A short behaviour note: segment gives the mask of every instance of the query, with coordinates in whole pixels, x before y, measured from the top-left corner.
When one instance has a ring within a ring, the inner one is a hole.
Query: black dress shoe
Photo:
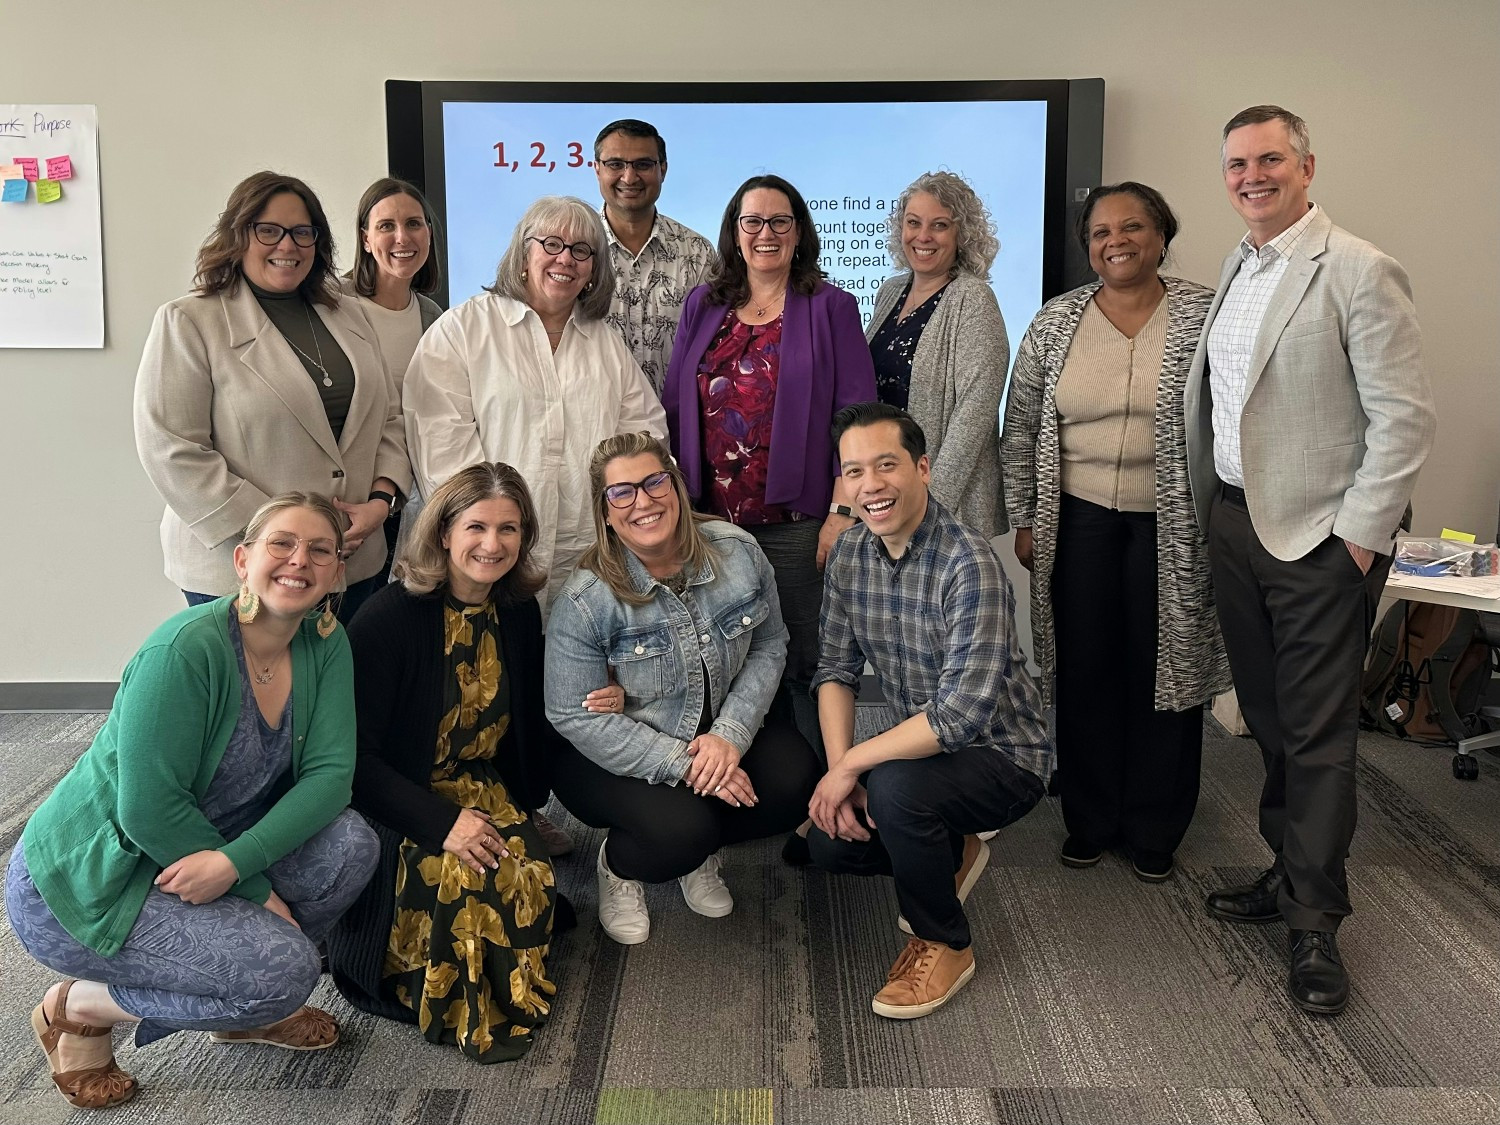
[[[1234,922],[1260,924],[1278,921],[1281,916],[1277,903],[1283,877],[1272,868],[1260,874],[1253,884],[1225,888],[1207,895],[1206,906],[1209,912],[1217,917]]]
[[[1295,1003],[1304,1010],[1314,1014],[1335,1015],[1344,1010],[1348,997],[1348,977],[1337,949],[1334,932],[1292,929],[1290,933],[1291,958],[1287,990]]]

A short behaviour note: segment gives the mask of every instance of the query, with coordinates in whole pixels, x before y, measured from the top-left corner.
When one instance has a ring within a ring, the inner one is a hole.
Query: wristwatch
[[[854,518],[854,513],[852,507],[848,505],[834,503],[830,505],[828,515],[837,514],[847,518]]]
[[[378,499],[385,501],[389,509],[394,509],[394,504],[396,498],[394,494],[383,490],[372,490],[368,496],[367,501],[372,501]]]

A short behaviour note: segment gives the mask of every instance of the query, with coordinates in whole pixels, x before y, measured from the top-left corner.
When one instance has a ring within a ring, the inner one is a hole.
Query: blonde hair
[[[337,552],[341,558],[344,550],[344,518],[328,497],[320,493],[305,491],[290,491],[277,495],[260,506],[246,525],[242,539],[243,544],[260,539],[271,519],[280,512],[292,509],[304,509],[323,517],[332,528]]]
[[[631,581],[626,557],[629,551],[618,539],[607,519],[608,502],[604,494],[606,469],[613,460],[644,455],[654,456],[669,474],[679,505],[679,514],[674,546],[684,574],[696,575],[716,552],[700,531],[699,521],[716,518],[693,512],[684,479],[665,445],[649,431],[614,435],[600,442],[590,458],[589,473],[596,541],[580,558],[579,567],[597,575],[621,601],[631,605],[645,605],[652,601],[653,595],[638,592]]]
[[[950,272],[950,279],[964,273],[987,280],[990,269],[1000,249],[996,224],[984,202],[966,181],[954,173],[942,170],[923,173],[904,190],[895,202],[887,219],[888,229],[887,252],[899,270],[911,269],[901,244],[905,210],[913,194],[920,192],[932,195],[940,205],[951,213],[956,227],[956,257]]]
[[[538,536],[536,512],[530,492],[519,470],[501,462],[480,462],[457,472],[435,491],[421,511],[411,537],[392,568],[392,574],[410,594],[429,594],[446,585],[449,577],[449,554],[442,541],[460,515],[473,505],[497,497],[515,502],[521,517],[521,543],[514,566],[492,587],[493,599],[500,604],[515,603],[533,595],[545,585],[546,577],[530,559]]]

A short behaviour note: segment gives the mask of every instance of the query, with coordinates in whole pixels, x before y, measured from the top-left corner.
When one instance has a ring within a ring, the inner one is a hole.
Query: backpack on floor
[[[1391,607],[1379,624],[1361,682],[1361,724],[1403,738],[1433,743],[1455,743],[1485,730],[1478,712],[1494,666],[1493,652],[1474,610],[1401,600]]]

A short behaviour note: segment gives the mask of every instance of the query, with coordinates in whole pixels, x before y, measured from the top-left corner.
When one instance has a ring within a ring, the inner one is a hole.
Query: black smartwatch
[[[833,503],[830,506],[828,515],[836,514],[848,518],[854,518],[854,513],[852,507],[848,505]]]
[[[393,493],[381,490],[372,490],[366,500],[371,501],[378,499],[385,501],[389,509],[393,510],[396,497]]]

